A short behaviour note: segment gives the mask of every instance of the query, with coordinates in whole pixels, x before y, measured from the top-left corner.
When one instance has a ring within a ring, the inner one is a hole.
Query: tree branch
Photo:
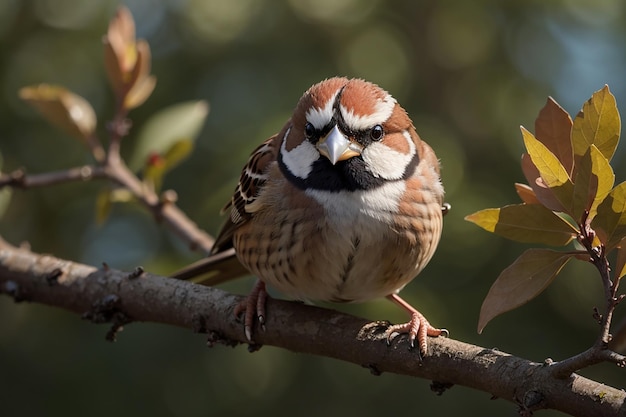
[[[577,416],[626,416],[626,393],[574,374],[563,380],[552,377],[550,363],[536,363],[498,351],[443,338],[431,339],[429,356],[420,361],[417,351],[408,349],[406,339],[387,347],[382,335],[387,323],[373,322],[330,310],[277,300],[268,300],[267,330],[255,332],[258,343],[271,345],[299,352],[331,357],[367,367],[374,373],[390,372],[434,380],[433,389],[441,392],[454,384],[470,387],[516,403],[525,416],[538,409],[555,409]],[[231,344],[246,343],[242,328],[233,315],[233,306],[242,298],[220,290],[137,271],[126,273],[105,267],[100,269],[16,248],[0,240],[0,292],[11,296],[17,301],[31,301],[59,307],[78,313],[95,322],[110,322],[113,326],[107,337],[112,338],[119,327],[133,321],[152,321],[188,328],[208,335],[209,342]]]
[[[0,189],[7,186],[23,188],[43,187],[67,182],[84,181],[94,179],[107,179],[129,190],[135,198],[141,202],[159,222],[164,224],[184,241],[188,243],[192,250],[201,250],[204,254],[209,254],[214,242],[214,238],[202,230],[175,204],[176,197],[174,192],[165,192],[161,197],[147,187],[132,173],[121,159],[115,157],[105,165],[86,165],[69,169],[38,174],[27,174],[22,168],[7,174],[0,174]]]

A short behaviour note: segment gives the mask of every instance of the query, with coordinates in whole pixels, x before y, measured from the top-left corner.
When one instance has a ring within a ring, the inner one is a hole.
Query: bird
[[[412,348],[417,340],[420,355],[427,355],[428,337],[448,336],[447,330],[433,327],[421,313],[397,294],[421,272],[433,255],[441,237],[444,215],[448,209],[440,176],[440,163],[432,148],[420,138],[408,114],[387,91],[375,84],[358,78],[332,77],[311,86],[300,98],[291,117],[280,131],[257,147],[252,153],[242,171],[234,193],[222,212],[228,216],[215,241],[211,255],[173,274],[173,278],[188,279],[209,285],[250,273],[258,278],[251,292],[234,310],[237,316],[243,315],[245,337],[252,343],[255,319],[263,328],[268,285],[288,297],[299,301],[361,302],[386,297],[408,312],[410,319],[407,323],[391,325],[383,333],[389,344],[400,334],[407,334]],[[214,267],[225,261],[235,266],[221,272]]]

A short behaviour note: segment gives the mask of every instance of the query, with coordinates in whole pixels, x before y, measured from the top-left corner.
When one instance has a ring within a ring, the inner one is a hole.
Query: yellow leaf
[[[139,40],[136,44],[137,57],[135,65],[129,77],[126,95],[124,99],[124,107],[129,110],[135,108],[144,103],[146,99],[150,96],[156,85],[156,77],[150,75],[151,63],[151,54],[149,44],[144,40]]]
[[[164,161],[166,170],[170,170],[177,165],[182,161],[189,156],[193,149],[194,144],[192,140],[186,139],[181,139],[170,147],[163,156]]]
[[[614,188],[598,206],[596,215],[592,221],[591,226],[596,232],[602,243],[604,243],[607,249],[610,250],[618,245],[621,240],[626,236],[626,182],[622,182]]]
[[[615,98],[609,90],[608,86],[605,85],[601,90],[595,92],[589,100],[584,104],[582,109],[573,121],[572,136],[572,144],[575,156],[577,158],[585,154],[590,145],[594,144],[609,162],[610,161],[618,144],[620,134],[621,124],[619,113],[617,108]]]
[[[156,77],[151,75],[144,78],[141,78],[135,82],[135,83],[128,92],[125,97],[124,102],[124,107],[129,110],[137,107],[144,103],[149,97],[152,93],[156,85]]]
[[[526,303],[541,293],[553,280],[567,262],[577,254],[560,252],[547,249],[528,249],[517,260],[502,272],[491,287],[481,307],[478,325],[478,333],[482,333],[486,325],[495,317],[503,313],[514,309]]]
[[[565,220],[540,204],[521,204],[519,205],[511,205],[500,208],[485,209],[472,214],[465,217],[465,220],[472,222],[486,230],[512,240],[529,243],[539,243],[557,246],[563,246],[570,242],[577,234],[577,230]]]
[[[573,152],[571,140],[572,120],[569,114],[550,96],[545,105],[540,112],[535,122],[535,136],[541,142],[554,154],[564,167],[567,173],[571,173],[573,166]]]
[[[539,202],[547,208],[556,212],[565,212],[566,209],[557,198],[552,190],[546,186],[540,176],[537,168],[532,161],[529,154],[526,153],[522,155],[521,162],[522,170],[528,182],[530,188],[531,188]]]
[[[595,145],[591,145],[585,154],[578,159],[572,201],[572,206],[570,212],[573,218],[580,222],[584,211],[589,211],[589,219],[592,219],[595,215],[598,205],[612,189],[615,177],[612,169],[608,161],[600,152]]]
[[[158,154],[154,154],[149,157],[144,167],[143,174],[144,182],[152,187],[153,190],[158,191],[160,190],[165,174],[190,155],[193,149],[194,144],[192,140],[186,139],[181,139],[175,143],[162,155]]]
[[[565,210],[571,207],[571,202],[573,191],[573,186],[568,173],[559,160],[545,145],[538,140],[525,128],[521,127],[523,139],[528,153],[533,164],[538,171],[543,185],[550,189],[556,199]]]
[[[83,98],[60,86],[45,84],[41,84],[36,86],[30,86],[20,89],[19,94],[20,98],[26,101],[42,114],[47,121],[60,128],[69,134],[84,141],[91,137],[96,128],[97,120],[95,113],[91,105]]]
[[[96,206],[95,204],[96,212],[96,224],[101,225],[105,223],[110,213],[112,204],[111,197],[111,190],[108,188],[103,188],[98,194],[96,198]]]
[[[617,247],[617,253],[615,265],[614,270],[614,279],[621,279],[626,273],[626,238],[623,238],[620,242]]]

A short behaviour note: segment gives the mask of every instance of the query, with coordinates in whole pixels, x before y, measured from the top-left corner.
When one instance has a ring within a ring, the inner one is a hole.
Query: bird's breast
[[[398,227],[393,219],[402,202],[406,184],[398,180],[372,190],[334,192],[315,190],[302,191],[285,183],[274,183],[259,197],[264,208],[254,213],[254,217],[234,234],[234,245],[240,260],[253,273],[284,294],[294,299],[333,301],[363,301],[385,296],[399,290],[417,274],[430,257],[422,243],[411,237],[413,233]]]

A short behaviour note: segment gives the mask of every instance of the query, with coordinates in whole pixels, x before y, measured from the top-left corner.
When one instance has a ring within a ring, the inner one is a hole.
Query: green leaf
[[[541,181],[535,180],[535,186],[549,188],[555,198],[559,203],[562,209],[556,211],[564,211],[571,207],[571,203],[573,191],[573,185],[566,170],[557,157],[542,143],[538,140],[525,128],[521,127],[523,139],[528,153],[533,164],[539,173]],[[554,210],[554,207],[547,207]],[[534,188],[531,182],[530,186]]]
[[[143,173],[144,181],[152,186],[155,191],[159,191],[161,188],[162,182],[165,175],[168,171],[177,165],[189,155],[193,149],[193,141],[183,139],[174,144],[162,155],[155,155],[147,160]]]
[[[616,104],[615,98],[609,90],[606,84],[601,90],[595,92],[589,100],[585,103],[573,122],[572,135],[572,144],[575,156],[579,157],[585,154],[587,150],[592,144],[596,146],[606,159],[610,161],[615,151],[619,140],[621,125],[620,116]]]
[[[163,156],[178,142],[185,140],[193,144],[197,138],[203,126],[209,111],[209,107],[207,101],[193,101],[174,105],[160,111],[151,117],[142,128],[137,137],[134,151],[129,159],[129,165],[135,172],[143,168],[150,157],[155,154]]]
[[[548,287],[567,262],[577,254],[560,252],[547,249],[528,249],[517,260],[502,272],[491,287],[481,307],[478,325],[478,333],[482,333],[486,325],[495,317],[505,312],[515,309],[533,299]]]
[[[626,182],[622,182],[614,188],[598,206],[596,215],[592,221],[591,226],[596,232],[601,242],[605,244],[607,251],[617,246],[622,239],[626,236]]]
[[[595,145],[591,145],[585,154],[578,159],[572,202],[571,214],[574,219],[580,221],[584,211],[589,211],[589,220],[594,217],[599,204],[612,189],[614,182],[615,176],[609,162]]]
[[[531,204],[520,204],[482,210],[465,217],[465,220],[472,222],[486,230],[512,240],[529,243],[538,243],[557,246],[562,246],[567,244],[576,236],[577,232],[575,228],[565,220],[548,209],[541,205]]]
[[[567,173],[571,173],[573,168],[573,152],[571,138],[571,132],[573,123],[569,114],[550,96],[545,105],[540,112],[535,122],[535,136],[541,142],[554,154],[564,167]]]

